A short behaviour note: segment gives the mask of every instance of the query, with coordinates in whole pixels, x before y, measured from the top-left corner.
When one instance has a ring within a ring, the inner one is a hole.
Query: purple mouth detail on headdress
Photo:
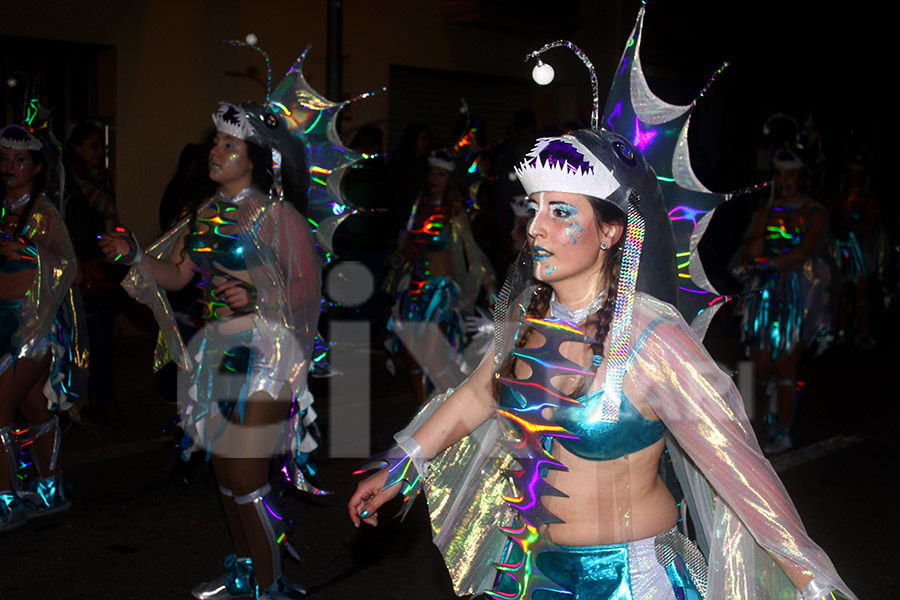
[[[577,150],[573,145],[561,140],[552,140],[540,151],[535,159],[531,161],[530,166],[535,166],[538,159],[544,164],[549,166],[564,165],[569,171],[576,172],[580,174],[592,174],[594,169],[592,165],[588,162],[584,155]]]
[[[223,121],[233,125],[238,126],[241,124],[238,111],[233,106],[229,106],[222,116]]]
[[[18,127],[10,127],[3,133],[3,139],[10,140],[16,142],[26,142],[30,135],[25,129]]]

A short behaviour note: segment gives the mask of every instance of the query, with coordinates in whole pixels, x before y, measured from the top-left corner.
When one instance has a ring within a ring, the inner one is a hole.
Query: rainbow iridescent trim
[[[517,592],[485,591],[488,597],[507,600],[530,598],[536,589],[569,593],[543,574],[537,566],[535,557],[542,552],[556,549],[555,545],[539,533],[541,526],[561,521],[543,506],[540,496],[562,494],[543,479],[549,469],[564,470],[568,469],[550,453],[547,442],[555,438],[575,438],[572,434],[543,416],[542,409],[562,406],[566,403],[578,403],[552,383],[553,378],[560,375],[590,376],[590,372],[561,354],[560,345],[566,342],[593,343],[591,339],[573,323],[558,319],[525,318],[521,321],[543,336],[545,343],[539,347],[515,349],[515,357],[529,366],[531,374],[523,379],[500,377],[502,405],[495,410],[514,433],[503,442],[521,468],[508,473],[516,488],[515,496],[503,496],[504,500],[519,513],[515,525],[500,528],[522,549],[523,557],[519,561],[494,564],[504,576],[513,579],[517,585]]]
[[[614,315],[610,334],[608,363],[604,398],[601,408],[600,421],[608,423],[617,423],[622,391],[622,384],[630,352],[629,343],[633,305],[635,291],[645,230],[645,224],[639,208],[639,198],[633,194],[630,198],[627,218],[626,239],[621,267],[621,271]]]
[[[382,489],[387,489],[398,483],[402,483],[400,490],[403,500],[403,504],[397,516],[403,519],[408,513],[412,505],[421,491],[421,475],[415,467],[412,459],[401,447],[395,446],[394,448],[376,456],[370,461],[355,471],[353,475],[359,475],[371,470],[388,468],[388,477]]]

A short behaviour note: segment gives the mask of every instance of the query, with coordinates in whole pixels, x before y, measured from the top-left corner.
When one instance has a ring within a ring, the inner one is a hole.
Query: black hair
[[[65,143],[62,156],[63,164],[70,168],[77,170],[84,168],[85,164],[84,159],[74,149],[79,147],[89,138],[93,135],[98,135],[103,140],[103,130],[98,126],[90,122],[81,122],[74,127]]]
[[[245,141],[247,156],[252,165],[251,177],[254,186],[264,193],[268,193],[273,183],[273,176],[271,168],[271,154],[270,150],[248,141]]]
[[[421,132],[427,132],[430,143],[433,139],[431,130],[426,124],[417,122],[408,125],[403,131],[400,142],[393,154],[405,157],[414,157],[416,142]]]
[[[377,152],[379,147],[383,145],[384,134],[379,128],[371,124],[365,124],[358,130],[350,144],[351,148],[370,154]]]

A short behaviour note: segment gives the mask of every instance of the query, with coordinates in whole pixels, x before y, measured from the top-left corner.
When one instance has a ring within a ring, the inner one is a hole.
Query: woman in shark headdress
[[[320,264],[308,223],[293,205],[305,206],[305,189],[282,178],[285,202],[269,194],[273,179],[265,128],[255,119],[259,106],[224,104],[212,115],[217,131],[209,157],[209,177],[219,185],[217,193],[194,208],[189,217],[145,252],[127,231],[105,236],[101,243],[107,258],[134,265],[123,285],[131,295],[155,309],[167,353],[191,374],[190,398],[181,407],[182,426],[191,440],[188,450],[206,451],[211,458],[235,552],[226,559],[226,574],[195,588],[195,598],[282,597],[300,589],[283,576],[281,566],[285,521],[278,513],[268,479],[270,458],[287,450],[279,442],[283,430],[292,432],[292,446],[309,446],[304,429],[295,427],[312,402],[306,386],[320,301]],[[162,290],[178,290],[189,284],[198,273],[205,327],[186,352],[175,328]]]
[[[597,127],[591,129],[539,140],[516,170],[529,201],[528,245],[506,285],[495,321],[495,346],[465,383],[429,404],[410,426],[395,436],[398,445],[370,465],[380,471],[359,484],[347,507],[354,524],[377,525],[379,506],[400,492],[410,501],[421,479],[428,499],[435,542],[442,551],[458,595],[483,592],[491,598],[540,600],[735,599],[788,598],[818,599],[833,593],[852,596],[823,551],[808,536],[787,493],[756,442],[737,391],[672,304],[676,288],[675,240],[658,180],[637,142]],[[689,505],[700,548],[686,538],[679,512],[680,492],[662,481],[660,467],[667,449]]]

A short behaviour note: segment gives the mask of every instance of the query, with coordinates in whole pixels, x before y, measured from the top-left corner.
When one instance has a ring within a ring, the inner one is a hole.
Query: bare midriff
[[[34,281],[36,271],[33,267],[16,272],[10,273],[0,273],[0,300],[14,300],[24,298]]]
[[[658,475],[658,465],[665,443],[664,439],[646,448],[615,460],[603,461],[585,460],[570,453],[558,443],[554,443],[551,454],[568,467],[567,471],[550,470],[546,478],[547,482],[564,493],[568,497],[542,496],[544,507],[564,522],[549,525],[544,533],[554,543],[570,546],[586,546],[624,543],[654,536],[670,529],[677,523],[678,515],[675,500]]]

